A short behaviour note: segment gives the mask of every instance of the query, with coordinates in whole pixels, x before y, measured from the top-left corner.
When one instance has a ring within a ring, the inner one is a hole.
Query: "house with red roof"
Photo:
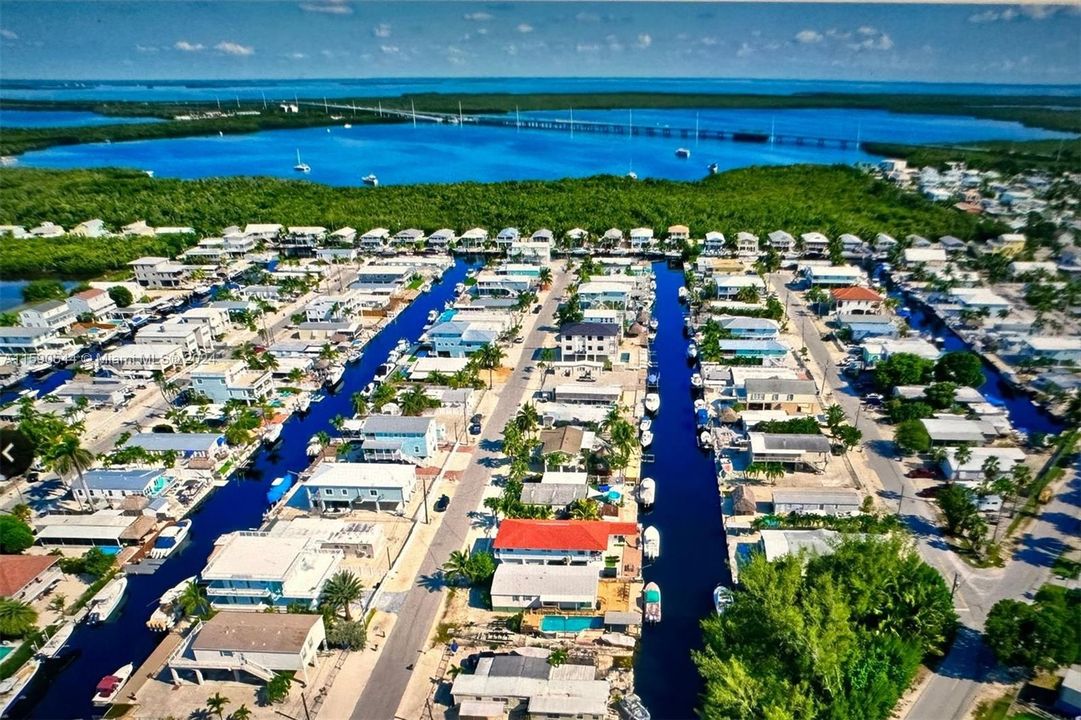
[[[631,522],[613,522],[607,521],[506,519],[501,524],[493,545],[494,556],[499,563],[536,565],[589,566],[608,576],[636,575],[640,569],[640,560],[636,562],[633,557],[640,558],[640,540],[638,524]]]
[[[67,303],[70,309],[78,316],[89,314],[98,319],[109,319],[117,310],[116,304],[105,290],[98,288],[92,288],[77,293],[68,298]]]
[[[53,555],[1,555],[0,560],[0,597],[9,598],[25,602],[31,602],[37,598],[61,580],[63,575],[57,564],[60,557]]]
[[[884,297],[870,288],[859,286],[834,288],[830,292],[832,303],[838,314],[876,314],[880,313],[884,303]]]

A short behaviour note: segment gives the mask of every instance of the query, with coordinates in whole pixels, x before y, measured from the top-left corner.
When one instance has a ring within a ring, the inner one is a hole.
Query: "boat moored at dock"
[[[650,525],[643,530],[643,557],[649,560],[659,557],[660,553],[660,534],[658,529]]]
[[[618,705],[618,709],[621,717],[625,720],[651,720],[651,716],[648,710],[637,695],[633,693],[623,696]]]
[[[38,657],[43,658],[50,658],[54,657],[64,648],[75,629],[75,622],[67,622],[60,626],[54,633],[37,652]]]
[[[642,479],[638,486],[636,494],[638,501],[644,509],[649,509],[654,505],[656,492],[656,484],[653,479],[648,477]]]
[[[640,440],[640,444],[643,449],[648,447],[652,444],[653,438],[653,434],[650,430],[646,430],[641,433]]]
[[[654,582],[650,582],[643,588],[644,620],[648,623],[655,623],[660,622],[662,618],[661,605],[661,593],[658,585]]]
[[[163,528],[150,552],[150,557],[154,559],[164,559],[173,553],[188,535],[192,523],[191,519],[182,519],[175,525]]]
[[[127,587],[128,580],[126,576],[122,575],[108,582],[97,594],[92,601],[86,619],[89,624],[97,624],[106,622],[116,610],[120,604]]]
[[[661,400],[659,394],[654,392],[646,393],[643,403],[645,410],[652,414],[656,414],[659,410]]]
[[[325,385],[328,387],[333,387],[341,383],[344,375],[345,367],[339,364],[335,364],[328,368],[325,380]]]
[[[716,614],[719,615],[723,614],[734,601],[734,596],[731,589],[723,585],[718,585],[713,592],[713,601]]]
[[[18,669],[14,674],[0,682],[0,716],[7,717],[8,712],[35,676],[41,665],[40,661],[36,659],[31,659]]]
[[[693,360],[697,359],[698,355],[698,349],[697,345],[693,342],[688,344],[687,351],[687,355],[688,359]]]
[[[93,706],[102,707],[112,704],[116,699],[125,683],[134,671],[134,666],[131,662],[120,668],[112,674],[104,676],[95,687],[95,693],[92,700]]]

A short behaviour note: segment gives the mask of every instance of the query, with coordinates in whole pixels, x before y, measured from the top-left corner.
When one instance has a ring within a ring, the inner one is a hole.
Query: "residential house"
[[[398,264],[391,265],[368,265],[358,268],[356,272],[357,277],[350,287],[367,293],[384,294],[392,294],[402,290],[414,276],[416,271],[413,266]]]
[[[963,252],[967,247],[967,243],[963,240],[951,235],[947,235],[939,238],[939,245],[945,250],[948,255],[954,255]]]
[[[904,265],[910,269],[917,266],[934,267],[940,267],[944,266],[947,260],[947,254],[945,249],[941,247],[907,247],[902,253]]]
[[[716,288],[717,298],[733,299],[745,288],[754,288],[760,296],[766,292],[766,285],[760,276],[753,274],[717,274],[712,277]]]
[[[816,472],[822,472],[828,464],[831,450],[829,441],[823,435],[799,434],[784,434],[749,432],[750,448],[750,459],[752,463],[762,465],[770,463],[778,463],[795,469],[808,468]]]
[[[111,350],[100,357],[98,361],[100,365],[122,375],[129,375],[149,378],[156,373],[164,373],[169,370],[183,365],[186,360],[184,348],[178,345],[164,342],[158,342],[147,344],[132,344],[122,345]]]
[[[214,459],[223,456],[227,451],[224,437],[220,434],[211,432],[203,433],[163,433],[141,432],[133,435],[125,442],[125,447],[139,447],[149,452],[176,452],[181,458]]]
[[[690,230],[688,226],[684,225],[673,225],[668,227],[667,232],[667,241],[671,243],[682,243],[690,240]]]
[[[803,255],[813,255],[824,256],[828,253],[829,245],[829,239],[823,234],[819,232],[808,232],[801,235],[801,239],[803,246]]]
[[[204,327],[211,337],[215,339],[223,337],[229,328],[229,312],[221,308],[205,307],[192,307],[179,314],[177,321],[183,324],[198,325]]]
[[[74,497],[81,502],[88,502],[92,507],[98,501],[113,503],[132,495],[139,495],[149,498],[157,497],[168,487],[173,479],[165,473],[164,468],[122,470],[120,469],[93,469],[83,472],[81,480],[74,481],[71,485]]]
[[[0,237],[3,237],[15,239],[22,239],[32,237],[26,230],[25,226],[9,225],[0,225]]]
[[[355,289],[351,289],[343,293],[335,294],[321,294],[307,304],[304,309],[304,313],[308,322],[321,322],[332,321],[337,322],[350,319],[361,313],[365,306],[371,304],[374,296],[367,295]]]
[[[632,289],[628,284],[605,279],[607,280],[593,280],[581,283],[578,288],[578,296],[580,304],[583,308],[598,308],[626,310]]]
[[[629,236],[630,247],[632,251],[641,252],[649,249],[655,244],[654,231],[650,228],[641,227],[630,229]]]
[[[888,358],[892,355],[901,353],[910,354],[929,360],[936,360],[942,355],[942,351],[933,344],[919,337],[912,337],[908,338],[867,338],[862,343],[862,353],[863,361],[869,365]]]
[[[583,310],[583,321],[594,323],[613,324],[622,329],[624,319],[623,314],[620,310],[601,308],[587,308]]]
[[[779,336],[779,324],[775,321],[768,318],[759,318],[739,316],[721,316],[716,319],[721,328],[729,332],[734,339],[753,339],[774,340]]]
[[[207,396],[214,403],[223,404],[231,400],[239,401],[248,404],[257,403],[270,394],[272,387],[272,376],[269,370],[251,370],[242,360],[209,361],[200,364],[191,371],[191,385],[192,389]]]
[[[968,459],[962,463],[958,461],[956,448],[950,447],[945,449],[945,454],[939,465],[944,477],[948,480],[956,482],[980,482],[985,480],[984,465],[990,458],[995,460],[1001,473],[1008,474],[1015,464],[1023,463],[1026,457],[1024,451],[1019,448],[1009,447],[970,447]]]
[[[586,611],[595,610],[597,606],[597,588],[600,577],[598,569],[581,565],[543,564],[528,565],[524,564],[501,563],[497,567],[491,583],[490,597],[493,610],[500,612],[519,612],[525,610],[545,608],[568,611]]]
[[[89,514],[48,514],[35,520],[35,544],[44,547],[97,547],[118,552],[122,547],[142,545],[154,531],[157,522],[154,518],[144,515],[131,515],[120,509],[102,509]]]
[[[1081,337],[1065,335],[1059,336],[1034,335],[1026,337],[1021,340],[1021,353],[1023,357],[1047,360],[1055,364],[1081,364]]]
[[[190,673],[197,685],[203,684],[205,671],[232,671],[235,680],[239,680],[241,671],[265,683],[281,673],[309,683],[308,668],[317,665],[319,651],[325,647],[326,633],[323,615],[316,614],[221,611],[206,621],[198,622],[170,654],[166,662],[174,685],[181,685],[181,674]]]
[[[257,224],[247,224],[243,231],[244,235],[256,242],[265,243],[271,243],[277,241],[283,231],[283,226],[279,224],[255,223]]]
[[[526,717],[536,720],[605,720],[608,716],[609,682],[595,679],[596,670],[592,665],[562,664],[554,667],[541,657],[502,655],[480,659],[473,673],[460,673],[455,678],[451,690],[454,701],[458,706],[456,716],[462,720],[499,720],[505,717]]]
[[[18,356],[31,355],[40,356],[56,351],[66,354],[72,354],[77,351],[71,339],[58,337],[57,331],[47,327],[27,327],[19,325],[10,327],[0,327],[0,355]]]
[[[1012,305],[1009,300],[986,288],[979,287],[975,288],[963,288],[957,287],[948,291],[948,299],[957,305],[962,310],[974,311],[996,316],[1004,311],[1008,314],[1012,309]]]
[[[419,417],[380,415],[372,415],[365,418],[346,421],[343,432],[361,439],[361,447],[365,461],[394,460],[413,458],[424,460],[429,458],[436,452],[439,442],[445,437],[445,429],[432,417]]]
[[[390,236],[389,230],[385,228],[374,228],[361,235],[357,243],[359,248],[365,252],[377,252],[381,251],[387,247]]]
[[[53,555],[25,555],[5,554],[0,556],[0,597],[24,603],[31,603],[63,580],[63,574],[58,565],[60,557]]]
[[[358,258],[358,249],[351,247],[329,246],[331,247],[320,247],[315,250],[315,255],[316,259],[327,264],[342,263],[352,263]]]
[[[530,482],[523,485],[520,498],[521,502],[527,506],[539,506],[551,508],[553,512],[558,513],[566,511],[575,501],[585,499],[590,491],[589,485],[578,483],[544,483]]]
[[[883,233],[878,233],[875,240],[874,249],[876,253],[887,253],[889,252],[898,245],[898,241],[890,235]]]
[[[554,242],[554,234],[550,229],[542,228],[531,234],[530,241],[536,243],[542,243],[550,245]]]
[[[773,498],[774,514],[781,515],[792,513],[837,516],[849,516],[861,513],[863,497],[859,491],[853,489],[835,488],[787,488],[789,489],[773,489]]]
[[[601,241],[603,245],[611,247],[617,247],[621,245],[624,239],[624,234],[622,230],[618,228],[609,228],[602,236]]]
[[[28,231],[30,235],[36,238],[58,238],[65,235],[65,231],[63,227],[48,221],[46,221]]]
[[[189,263],[200,263],[218,265],[226,261],[225,242],[223,238],[204,238],[194,247],[187,250],[178,257]]]
[[[59,332],[65,330],[77,320],[77,314],[72,309],[67,302],[59,300],[46,300],[19,311],[19,322],[21,326],[29,328],[46,328],[55,332]]]
[[[412,246],[420,244],[426,240],[426,236],[422,229],[411,228],[401,230],[393,236],[392,241],[394,245],[407,245]]]
[[[122,406],[127,402],[128,394],[135,395],[135,390],[125,381],[111,378],[76,376],[76,378],[62,385],[51,393],[65,402],[79,402],[82,397],[91,405],[117,408]]]
[[[810,265],[805,270],[806,277],[812,286],[827,286],[838,287],[858,285],[865,278],[865,274],[860,268],[848,265],[834,266],[826,266]]]
[[[703,254],[708,255],[719,255],[725,252],[726,249],[725,244],[726,242],[724,234],[716,231],[710,231],[705,234],[703,245]]]
[[[306,257],[313,257],[318,247],[326,240],[328,232],[327,228],[319,226],[289,226],[284,236],[280,239],[279,247],[287,255]]]
[[[617,360],[621,333],[619,325],[610,323],[579,322],[563,325],[557,337],[560,349],[560,358],[564,361],[589,361],[613,363]]]
[[[789,414],[805,414],[813,412],[817,398],[817,386],[813,380],[808,380],[762,377],[750,377],[743,382],[742,392],[737,394],[749,410],[782,410]]]
[[[520,232],[517,228],[509,227],[501,230],[497,235],[495,239],[496,246],[505,251],[514,243],[520,241]]]
[[[184,286],[194,268],[190,266],[175,262],[163,257],[146,256],[127,263],[133,269],[135,280],[142,287],[158,289],[180,288]]]
[[[552,397],[555,402],[577,405],[613,406],[620,401],[622,394],[622,388],[617,385],[599,385],[595,383],[570,383],[554,386],[551,391]]]
[[[556,428],[542,429],[538,435],[541,442],[540,449],[542,457],[546,458],[554,453],[561,453],[567,460],[558,467],[562,469],[574,469],[580,467],[583,461],[582,453],[591,450],[595,441],[595,433],[574,425],[567,425]]]
[[[870,314],[842,313],[836,316],[839,327],[848,331],[852,340],[858,342],[868,337],[879,338],[899,338],[900,330],[892,316]]]
[[[141,220],[125,225],[121,229],[121,235],[128,237],[138,237],[136,236],[147,237],[154,236],[154,228],[146,223],[145,220]]]
[[[427,237],[427,244],[429,248],[440,250],[445,250],[458,239],[453,229],[446,228],[436,230]]]
[[[473,250],[484,248],[489,241],[489,235],[488,231],[482,228],[472,228],[461,235],[459,239],[459,247],[464,250],[470,249]]]
[[[359,522],[348,519],[337,520],[324,516],[299,516],[287,520],[279,518],[272,523],[267,531],[271,536],[313,538],[318,540],[320,549],[340,550],[346,557],[367,558],[381,557],[386,548],[386,537],[381,523],[367,522]]]
[[[495,322],[483,322],[472,320],[450,320],[436,325],[426,332],[436,357],[465,357],[479,350],[485,346],[497,342],[506,325]]]
[[[840,235],[839,239],[841,243],[843,253],[850,254],[861,254],[865,252],[867,247],[865,242],[858,236],[848,233]]]
[[[347,245],[351,246],[355,244],[357,233],[357,229],[347,226],[331,232],[329,236],[329,241],[336,245]]]
[[[732,358],[736,357],[757,358],[765,364],[777,364],[781,362],[787,357],[789,350],[786,344],[776,340],[740,339],[723,339],[718,342],[718,348],[722,358]]]
[[[78,237],[93,238],[107,237],[111,234],[106,227],[104,221],[100,219],[93,219],[79,223],[69,231],[70,235]]]
[[[759,254],[759,237],[749,232],[739,232],[736,237],[737,251],[737,255],[744,257],[757,257]]]
[[[934,445],[954,445],[969,444],[982,445],[999,434],[995,427],[989,423],[979,420],[971,420],[961,416],[944,414],[940,414],[934,417],[920,420]]]
[[[1015,261],[1010,263],[1008,268],[1011,278],[1018,278],[1025,275],[1031,274],[1042,273],[1050,277],[1055,277],[1058,272],[1058,264],[1053,261],[1025,262],[1020,261]]]
[[[787,232],[781,230],[777,230],[768,234],[767,239],[770,247],[782,254],[788,253],[794,251],[796,244],[795,238]]]
[[[869,288],[860,286],[853,286],[830,289],[831,302],[835,310],[839,315],[874,314],[880,312],[884,305],[885,299],[882,295]]]
[[[1026,236],[1021,233],[1005,233],[986,241],[985,248],[986,252],[998,253],[1010,256],[1016,255],[1024,250],[1026,242]]]
[[[496,560],[503,565],[532,565],[589,566],[597,574],[608,568],[616,576],[623,576],[625,571],[636,573],[639,567],[627,569],[623,563],[625,550],[639,551],[639,528],[636,523],[599,520],[557,520],[503,519],[492,546]]]
[[[535,265],[547,265],[551,263],[551,242],[531,240],[529,241],[518,241],[511,243],[507,251],[508,257],[518,262],[527,263]]]
[[[243,531],[225,534],[218,539],[207,563],[200,575],[202,581],[207,584],[206,595],[215,609],[244,609],[285,608],[293,604],[312,609],[317,606],[324,584],[341,566],[343,555],[340,551],[322,549],[317,539],[274,536],[264,532]]]
[[[304,483],[310,508],[322,512],[345,510],[374,509],[378,512],[384,510],[392,512],[404,510],[409,503],[416,486],[416,467],[409,464],[386,464],[339,462],[323,462],[317,466],[314,472]]]
[[[185,359],[191,360],[205,352],[211,350],[213,346],[213,338],[206,326],[178,322],[174,320],[145,326],[136,332],[134,339],[135,345],[150,345],[171,344],[181,348]]]

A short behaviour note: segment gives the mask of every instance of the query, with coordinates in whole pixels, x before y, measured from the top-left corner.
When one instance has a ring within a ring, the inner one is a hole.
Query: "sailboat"
[[[294,171],[304,173],[308,173],[311,171],[311,167],[307,164],[302,162],[300,153],[298,148],[296,152],[297,158],[297,164],[293,166]]]

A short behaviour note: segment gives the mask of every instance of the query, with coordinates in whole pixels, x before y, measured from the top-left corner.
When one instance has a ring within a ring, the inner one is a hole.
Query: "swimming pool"
[[[541,632],[566,633],[573,633],[589,629],[598,629],[603,627],[603,617],[573,616],[559,616],[551,615],[541,618],[540,628]]]
[[[2,660],[14,650],[14,647],[6,645],[0,645],[0,660]]]

